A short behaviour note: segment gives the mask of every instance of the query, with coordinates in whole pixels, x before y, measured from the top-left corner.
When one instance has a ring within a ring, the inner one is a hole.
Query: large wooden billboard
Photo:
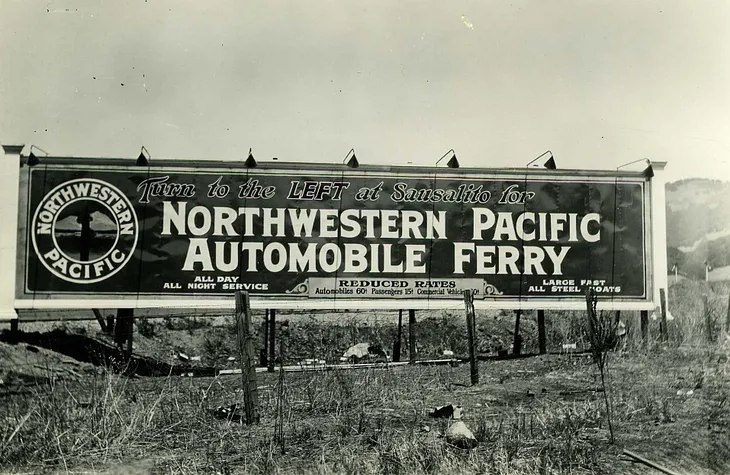
[[[249,290],[254,308],[442,308],[458,306],[464,289],[474,289],[477,307],[524,308],[583,308],[585,287],[590,286],[615,308],[654,308],[652,274],[651,181],[638,173],[563,171],[527,169],[478,170],[401,167],[358,167],[268,163],[252,168],[220,162],[165,162],[143,167],[119,160],[45,159],[41,164],[20,169],[15,308],[231,307],[235,290]]]

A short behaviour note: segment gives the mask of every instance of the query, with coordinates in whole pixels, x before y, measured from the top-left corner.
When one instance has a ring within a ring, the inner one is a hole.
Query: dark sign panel
[[[388,170],[250,168],[121,167],[48,164],[26,169],[21,191],[26,207],[21,210],[24,288],[19,298],[47,297],[84,298],[93,295],[138,298],[181,296],[226,296],[243,289],[258,297],[297,299],[366,298],[459,299],[464,289],[476,289],[478,299],[581,299],[587,286],[619,300],[647,300],[646,200],[644,180],[616,179],[563,174],[532,176],[503,173],[469,173],[441,170],[421,174],[401,168]]]

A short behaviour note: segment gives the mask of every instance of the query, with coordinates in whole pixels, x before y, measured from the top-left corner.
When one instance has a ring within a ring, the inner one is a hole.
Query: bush
[[[140,335],[146,338],[153,338],[155,335],[155,324],[147,318],[141,318],[136,321],[138,331]]]

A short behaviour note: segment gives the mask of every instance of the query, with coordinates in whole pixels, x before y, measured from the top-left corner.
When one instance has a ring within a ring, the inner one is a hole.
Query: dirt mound
[[[0,341],[0,388],[12,390],[25,385],[41,383],[57,379],[77,380],[88,374],[93,374],[96,370],[93,365],[79,361],[56,352],[23,343],[11,344]]]
[[[213,368],[194,366],[187,364],[178,364],[172,365],[159,360],[134,353],[131,358],[127,358],[123,351],[114,344],[110,338],[97,337],[67,331],[63,329],[55,329],[49,332],[0,332],[0,342],[36,349],[44,349],[53,354],[63,355],[67,360],[86,363],[110,369],[113,371],[128,374],[136,374],[142,376],[162,376],[192,373],[196,375],[213,375],[215,372]]]

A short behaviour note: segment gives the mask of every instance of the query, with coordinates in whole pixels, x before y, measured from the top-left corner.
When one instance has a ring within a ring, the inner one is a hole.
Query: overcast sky
[[[0,142],[35,144],[54,155],[136,157],[143,144],[154,158],[244,160],[250,146],[258,160],[339,162],[353,146],[361,163],[431,165],[453,147],[463,167],[520,167],[549,148],[561,168],[611,168],[641,158],[668,162],[668,180],[697,176],[730,179],[730,3],[726,1],[444,1],[302,1],[60,0],[56,1],[0,0]]]

